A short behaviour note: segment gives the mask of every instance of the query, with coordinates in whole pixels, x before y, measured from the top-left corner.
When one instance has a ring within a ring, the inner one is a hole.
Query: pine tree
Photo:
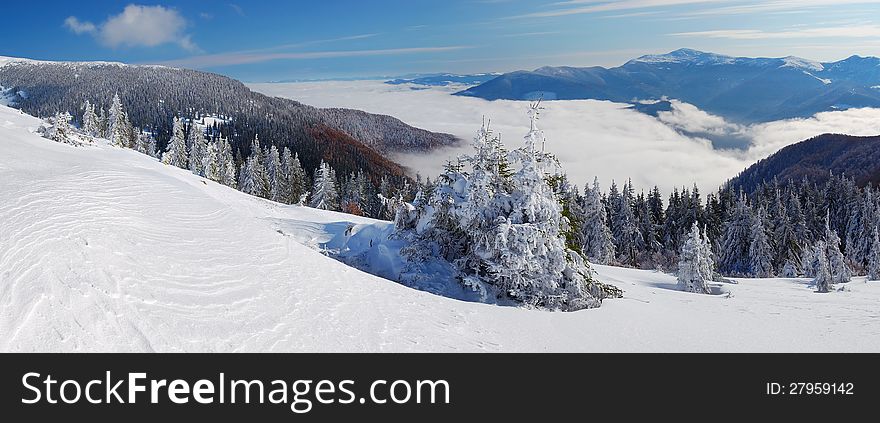
[[[205,163],[207,151],[207,142],[201,128],[194,124],[190,126],[190,130],[187,143],[189,147],[189,157],[188,161],[189,169],[192,173],[201,176],[205,176]]]
[[[750,275],[752,269],[749,252],[752,243],[751,236],[754,219],[743,194],[741,194],[724,225],[724,234],[721,240],[719,250],[719,270],[725,275],[744,276]]]
[[[868,262],[868,267],[867,272],[868,280],[880,281],[880,230],[875,226],[872,239]]]
[[[279,152],[276,146],[272,145],[269,149],[266,159],[266,163],[267,177],[269,189],[268,196],[272,201],[281,202],[283,194],[284,181],[285,177],[283,171]]]
[[[238,188],[237,169],[234,156],[233,157],[231,146],[226,138],[219,138],[218,155],[218,161],[219,171],[218,171],[220,178],[219,182],[227,186],[234,188]]]
[[[218,142],[216,141],[207,144],[207,153],[205,157],[203,166],[204,170],[204,175],[207,179],[220,183],[223,178],[223,170],[219,160],[220,159]]]
[[[108,138],[107,131],[107,126],[108,124],[106,114],[104,109],[100,107],[99,112],[100,112],[97,119],[96,124],[97,133],[96,136],[100,138]]]
[[[172,132],[172,136],[168,143],[167,148],[162,157],[162,162],[168,165],[174,166],[185,169],[188,168],[188,153],[186,147],[186,143],[184,134],[183,125],[179,118],[175,117],[174,120]]]
[[[279,201],[286,204],[292,204],[296,203],[297,198],[294,197],[292,179],[291,173],[294,166],[293,157],[289,148],[284,146],[280,157],[281,167],[281,171],[280,178],[278,182],[278,187]]]
[[[840,250],[840,240],[836,232],[830,228],[829,220],[826,216],[825,239],[826,252],[825,255],[827,257],[829,268],[831,275],[831,282],[832,284],[849,282],[852,276],[851,272],[847,264],[844,256]]]
[[[112,100],[109,112],[108,122],[107,137],[113,145],[120,147],[130,147],[129,142],[131,131],[130,125],[123,109],[121,101],[117,92]]]
[[[44,131],[43,136],[56,142],[71,144],[78,144],[72,137],[73,133],[73,129],[70,124],[71,116],[68,112],[57,112],[49,121],[50,126]]]
[[[295,154],[291,163],[289,177],[290,177],[291,195],[291,204],[304,204],[306,198],[309,192],[307,188],[310,185],[305,172],[300,162],[298,154]]]
[[[638,252],[642,250],[644,246],[644,238],[640,232],[632,206],[634,202],[633,193],[631,182],[627,182],[624,186],[622,193],[613,200],[609,197],[609,201],[615,201],[611,204],[612,210],[612,217],[611,228],[615,243],[615,248],[617,255],[617,260],[622,264],[630,266],[637,265]]]
[[[98,116],[96,115],[94,105],[87,99],[83,107],[84,107],[82,130],[89,136],[98,136],[100,131],[99,128]]]
[[[763,209],[759,208],[757,215],[753,216],[750,232],[750,236],[751,240],[748,253],[749,261],[750,275],[759,278],[773,277],[772,252],[764,222],[765,218],[765,213]]]
[[[832,275],[830,270],[830,266],[828,258],[826,254],[827,247],[823,241],[819,241],[815,247],[812,255],[813,261],[811,266],[815,271],[814,283],[816,286],[817,292],[826,293],[830,291],[830,287],[832,283]]]
[[[600,264],[612,264],[615,255],[613,238],[606,221],[607,217],[604,206],[602,202],[600,188],[598,178],[594,178],[593,189],[585,188],[583,211],[584,215],[584,221],[582,229],[583,233],[583,246],[580,248],[583,253],[590,261]]]
[[[337,182],[335,177],[335,173],[329,165],[322,160],[315,172],[314,183],[310,205],[311,207],[324,210],[337,210],[339,206],[338,202],[339,198],[337,190]]]
[[[258,137],[255,137],[251,147],[251,154],[242,166],[242,170],[240,180],[241,186],[241,190],[246,193],[263,198],[268,198],[270,193],[270,185],[265,163],[266,162],[264,151],[260,145]]]
[[[678,283],[680,288],[685,291],[705,294],[712,293],[708,283],[713,279],[714,267],[714,260],[712,257],[708,239],[705,235],[701,235],[697,223],[694,222],[691,230],[683,243],[678,262]]]

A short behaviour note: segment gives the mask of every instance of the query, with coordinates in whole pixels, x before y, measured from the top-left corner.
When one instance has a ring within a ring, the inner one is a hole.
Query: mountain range
[[[673,98],[692,104],[708,112],[738,123],[766,122],[780,119],[811,116],[819,112],[862,107],[880,107],[880,58],[854,56],[835,62],[818,62],[791,56],[782,58],[757,58],[735,57],[686,49],[680,49],[667,54],[642,56],[617,67],[544,67],[531,71],[518,71],[504,74],[477,86],[466,89],[456,94],[487,99],[531,100],[541,98],[548,100],[594,99],[628,103],[640,100],[659,100]]]

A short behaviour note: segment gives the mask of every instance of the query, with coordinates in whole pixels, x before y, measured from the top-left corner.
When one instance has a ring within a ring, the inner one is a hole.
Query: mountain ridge
[[[681,49],[665,54],[640,56],[614,68],[594,67],[546,66],[530,71],[511,72],[455,94],[486,99],[530,100],[541,98],[548,100],[592,99],[628,103],[638,100],[655,100],[673,98],[695,105],[701,109],[739,123],[752,123],[811,116],[819,112],[864,107],[880,107],[880,68],[880,58],[853,56],[834,62],[819,62],[798,57],[764,58],[735,57],[689,49]]]

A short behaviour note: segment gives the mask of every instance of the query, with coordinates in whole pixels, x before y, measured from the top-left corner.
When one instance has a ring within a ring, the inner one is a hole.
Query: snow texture
[[[729,295],[696,295],[678,290],[675,275],[594,265],[598,280],[625,289],[625,298],[605,301],[602,307],[568,314],[465,302],[414,289],[356,270],[315,250],[330,243],[347,244],[351,251],[372,254],[393,264],[396,252],[380,239],[390,223],[257,199],[130,150],[113,147],[105,142],[76,147],[42,138],[35,133],[41,121],[0,106],[0,334],[0,351],[262,351],[439,351],[755,351],[880,351],[880,284],[855,277],[846,290],[816,295],[809,279],[738,279],[736,285],[725,285]]]

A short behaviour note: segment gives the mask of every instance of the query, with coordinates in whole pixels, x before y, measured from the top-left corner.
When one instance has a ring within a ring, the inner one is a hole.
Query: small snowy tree
[[[840,249],[840,240],[836,232],[830,228],[829,220],[826,216],[825,239],[826,251],[825,255],[827,258],[829,268],[831,275],[831,284],[850,282],[852,274],[844,256]]]
[[[705,236],[701,236],[696,221],[682,246],[679,257],[678,278],[679,287],[684,291],[707,294],[711,292],[708,283],[712,280],[714,271],[714,261],[711,255],[711,249]]]
[[[183,125],[179,118],[175,116],[172,131],[172,136],[168,143],[166,150],[162,158],[162,162],[168,165],[174,166],[185,169],[188,168],[188,153],[187,151]]]
[[[49,126],[41,128],[44,137],[57,142],[75,145],[80,144],[73,139],[73,129],[70,124],[71,116],[68,112],[58,112],[53,117],[48,119]]]
[[[327,163],[322,160],[315,172],[314,182],[310,206],[314,208],[326,210],[337,210],[339,197],[337,190],[337,182],[333,170]]]
[[[826,254],[826,246],[824,242],[820,240],[817,244],[812,255],[812,267],[815,271],[814,283],[816,286],[817,292],[826,293],[830,291],[830,287],[832,283],[832,277],[828,258]]]

